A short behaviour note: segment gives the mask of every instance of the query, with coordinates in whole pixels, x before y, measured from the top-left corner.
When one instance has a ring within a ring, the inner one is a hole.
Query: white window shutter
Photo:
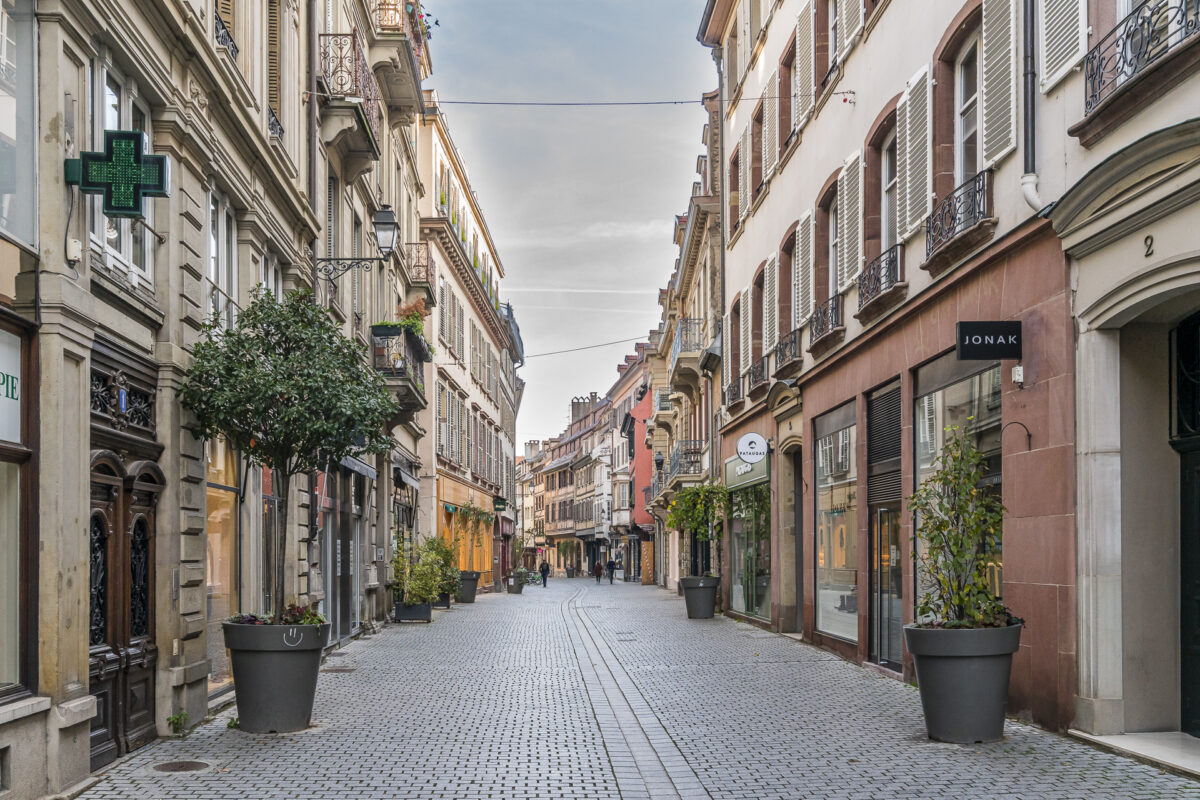
[[[739,149],[739,218],[744,220],[748,213],[750,204],[750,174],[752,166],[751,135],[748,125],[743,132]]]
[[[844,290],[853,282],[861,270],[862,240],[862,169],[860,153],[856,151],[845,163],[839,183],[838,208],[839,236],[838,246],[839,264],[839,290]]]
[[[982,18],[982,92],[983,154],[985,163],[990,166],[1016,148],[1017,55],[1016,29],[1017,25],[1016,0],[984,0]]]
[[[901,238],[907,238],[919,229],[931,210],[931,186],[930,97],[928,67],[922,67],[909,83],[907,90],[906,135],[906,156],[904,164],[904,190],[906,194],[906,217],[903,224],[905,231]]]
[[[813,25],[813,3],[809,0],[800,12],[797,23],[795,55],[793,66],[793,82],[794,86],[792,107],[793,127],[797,128],[803,126],[812,112],[814,106],[815,84],[813,71],[814,63],[813,42],[814,38]]]
[[[465,360],[464,334],[464,309],[460,302],[456,302],[457,324],[457,353],[461,359]]]
[[[809,210],[801,217],[796,233],[796,241],[793,253],[793,275],[792,279],[793,295],[792,303],[793,315],[792,327],[797,330],[811,315],[813,303],[813,284],[812,280],[813,260],[813,214]]]
[[[731,313],[726,313],[723,320],[722,335],[722,351],[721,355],[723,372],[723,385],[727,387],[732,383],[732,360],[733,332],[731,326]]]
[[[447,309],[446,304],[447,300],[446,293],[446,286],[443,278],[439,278],[438,285],[438,303],[439,309],[438,313],[439,321],[439,336],[442,341],[447,340]]]
[[[762,351],[764,355],[771,352],[775,347],[778,340],[778,263],[777,256],[773,254],[769,257],[764,271],[763,316],[763,342]]]
[[[1048,91],[1072,69],[1086,51],[1087,23],[1086,0],[1039,0],[1039,12],[1038,29],[1041,34],[1041,76],[1040,87],[1043,92]]]
[[[897,174],[896,199],[896,234],[902,238],[907,226],[907,209],[906,172],[908,135],[907,134],[907,121],[908,99],[906,90],[899,99],[896,110],[896,121],[895,125],[897,154],[896,161]]]
[[[837,54],[839,63],[844,63],[846,57],[856,38],[860,35],[864,25],[865,13],[862,0],[843,0],[839,4],[841,15],[839,22],[839,36],[840,40]]]
[[[751,288],[749,286],[741,292],[740,312],[740,335],[740,371],[743,375],[749,372],[752,349],[751,345],[752,327]]]
[[[763,149],[762,160],[764,181],[768,180],[773,174],[777,162],[779,146],[778,104],[779,84],[777,72],[773,72],[767,82],[763,97],[763,128],[762,145]]]
[[[739,4],[739,23],[740,27],[739,40],[741,44],[739,48],[740,65],[739,74],[739,82],[745,75],[748,69],[750,61],[750,54],[753,48],[753,44],[750,39],[749,0],[742,0]]]
[[[444,388],[439,380],[436,387],[436,450],[439,455],[444,455],[445,440],[444,423],[444,416],[445,412],[444,403]]]

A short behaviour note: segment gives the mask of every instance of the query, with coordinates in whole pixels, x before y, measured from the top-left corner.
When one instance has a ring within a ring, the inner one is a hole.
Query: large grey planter
[[[462,571],[460,574],[461,582],[459,591],[457,595],[457,601],[461,604],[469,604],[475,602],[478,585],[481,573],[477,571]]]
[[[223,629],[226,647],[230,651],[240,729],[251,733],[279,733],[303,730],[310,724],[322,650],[328,639],[329,625],[252,625],[224,622]]]
[[[441,592],[433,603],[433,607],[439,608],[450,609],[451,603],[450,593],[446,592]]]
[[[407,621],[432,622],[432,603],[429,602],[425,603],[409,605],[401,602],[394,603],[394,617],[397,622]]]
[[[683,590],[688,619],[710,619],[714,616],[716,595],[719,579],[711,577],[683,577],[679,579]]]
[[[525,583],[519,576],[511,575],[505,579],[506,592],[510,594],[522,594]]]
[[[567,567],[566,570],[567,578],[575,578],[575,567]]]
[[[904,632],[906,648],[913,656],[928,736],[939,741],[965,744],[994,741],[1002,739],[1012,656],[1019,646],[1022,625],[1018,623],[1002,628],[960,629],[935,629],[906,626]]]

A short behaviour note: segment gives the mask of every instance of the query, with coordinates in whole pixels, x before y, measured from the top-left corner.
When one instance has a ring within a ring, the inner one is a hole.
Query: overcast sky
[[[512,303],[521,328],[527,356],[646,335],[658,322],[657,290],[668,281],[677,252],[671,237],[674,216],[687,210],[705,116],[701,106],[544,108],[444,105],[451,133],[465,161],[506,272],[500,295]],[[435,73],[425,86],[437,89],[442,102],[458,100],[614,101],[696,99],[716,87],[717,76],[710,52],[695,40],[704,0],[426,0],[426,12],[439,20],[430,43]],[[567,423],[571,396],[605,392],[617,378],[616,365],[633,347],[633,342],[568,354],[529,358],[519,374],[528,382],[517,425],[518,454],[524,441],[557,435]]]

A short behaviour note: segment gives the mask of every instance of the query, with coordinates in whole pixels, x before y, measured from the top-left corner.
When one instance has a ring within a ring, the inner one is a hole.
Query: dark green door
[[[1194,736],[1200,736],[1200,451],[1186,451],[1181,453],[1182,474],[1181,479],[1181,510],[1180,543],[1181,565],[1180,581],[1181,591],[1181,672],[1182,730]]]

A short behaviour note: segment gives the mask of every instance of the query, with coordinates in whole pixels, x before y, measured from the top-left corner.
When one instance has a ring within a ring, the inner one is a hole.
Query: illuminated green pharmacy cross
[[[103,194],[103,211],[106,216],[143,217],[143,196],[166,197],[169,192],[169,168],[166,156],[144,154],[147,144],[145,135],[140,131],[105,130],[105,152],[84,152],[80,154],[81,168],[79,184],[82,192]]]

